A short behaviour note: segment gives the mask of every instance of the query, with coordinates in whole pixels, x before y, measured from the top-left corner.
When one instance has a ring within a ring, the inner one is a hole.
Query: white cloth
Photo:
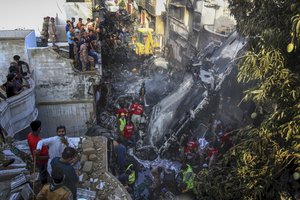
[[[39,141],[36,148],[37,150],[41,150],[43,145],[48,146],[48,153],[49,157],[47,167],[48,174],[51,175],[52,167],[51,169],[51,164],[50,164],[53,158],[57,157],[61,157],[62,155],[63,150],[65,149],[66,145],[61,142],[61,138],[59,136],[56,136],[44,139],[43,139]],[[69,146],[75,148],[75,146],[71,141],[70,139],[66,137],[67,141],[68,139]]]
[[[141,115],[132,114],[131,120],[134,125],[135,129],[141,122]]]
[[[199,148],[203,150],[204,149],[205,149],[208,144],[208,142],[204,139],[206,138],[199,138],[198,142],[199,146]]]

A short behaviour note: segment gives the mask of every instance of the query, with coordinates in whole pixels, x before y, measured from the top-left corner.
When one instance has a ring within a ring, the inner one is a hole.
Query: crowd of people
[[[2,90],[6,92],[5,93],[4,95],[1,91],[0,93],[0,97],[5,100],[7,98],[9,98],[19,94],[26,88],[29,88],[30,86],[27,80],[28,80],[28,77],[30,74],[29,64],[21,60],[19,55],[13,55],[13,60],[10,64],[7,76],[6,75],[7,80],[6,81],[1,87]]]
[[[183,131],[175,141],[169,146],[168,155],[161,155],[166,157],[181,164],[180,170],[176,173],[173,171],[162,166],[156,166],[151,169],[151,180],[149,185],[150,199],[164,199],[169,192],[193,194],[195,174],[204,168],[209,168],[213,167],[219,157],[223,155],[232,145],[231,134],[235,132],[231,126],[225,126],[222,121],[221,121],[213,117],[209,121],[205,131],[200,134],[196,134],[191,131],[187,132]],[[139,165],[128,156],[127,151],[128,148],[136,147],[139,139],[143,139],[140,134],[139,136],[140,128],[139,124],[143,123],[144,113],[144,102],[142,96],[138,100],[134,100],[131,105],[125,105],[121,103],[120,107],[117,111],[118,123],[119,139],[114,142],[114,149],[117,169],[114,174],[119,177],[120,182],[126,187],[132,195],[137,188],[135,184],[139,171]]]
[[[69,58],[74,60],[75,65],[78,70],[83,72],[88,71],[93,71],[98,68],[101,63],[101,51],[103,51],[105,55],[111,58],[114,53],[127,53],[124,49],[119,49],[120,46],[128,45],[129,41],[129,34],[124,24],[119,22],[117,27],[115,24],[108,22],[112,19],[107,19],[101,22],[97,16],[95,19],[87,18],[85,23],[82,18],[78,18],[78,22],[73,16],[71,19],[66,21],[65,29],[67,41],[69,46]],[[55,19],[52,17],[44,17],[43,27],[41,33],[42,42],[43,46],[48,46],[48,40],[52,42],[52,47],[57,47],[55,43],[57,40],[57,32],[55,23]]]
[[[31,131],[27,137],[27,141],[34,161],[34,165],[38,168],[39,172],[39,178],[43,187],[36,197],[37,200],[55,200],[59,199],[64,200],[68,200],[77,199],[77,184],[79,180],[78,176],[78,172],[80,165],[78,159],[78,155],[75,146],[72,142],[66,135],[66,127],[61,125],[57,127],[57,135],[49,138],[43,139],[39,135],[41,131],[42,124],[40,120],[36,120],[30,123]]]
[[[132,196],[139,191],[137,184],[135,184],[138,178],[139,170],[139,166],[127,153],[127,149],[137,147],[139,141],[144,139],[143,130],[146,115],[144,110],[145,100],[144,102],[145,90],[145,86],[143,82],[140,92],[139,98],[133,100],[131,104],[121,102],[116,112],[118,123],[118,130],[119,136],[117,140],[113,142],[115,157],[115,161],[117,168],[112,170],[113,174],[118,177],[121,182]],[[167,194],[171,191],[175,193],[192,193],[193,189],[193,184],[195,173],[194,174],[193,164],[188,161],[187,159],[182,157],[179,161],[182,163],[181,170],[177,175],[173,170],[165,169],[161,166],[157,166],[150,169],[151,179],[148,189],[150,194],[149,199],[165,198]],[[187,134],[183,134],[178,144],[180,144],[180,151],[183,150],[184,156],[188,157],[192,154],[198,152],[198,143],[193,141],[189,141],[189,137]],[[179,157],[179,151],[174,153]]]
[[[101,61],[100,52],[101,54],[101,43],[99,39],[100,37],[100,22],[98,17],[96,17],[95,20],[87,18],[86,23],[83,23],[83,19],[79,18],[77,23],[75,26],[75,18],[70,19],[72,20],[67,20],[65,28],[67,39],[69,46],[69,58],[75,60],[75,65],[79,70],[84,72],[87,71],[91,71],[95,70],[95,67],[98,68]]]
[[[213,166],[219,156],[228,150],[232,145],[230,138],[231,128],[225,128],[222,122],[218,120],[213,120],[209,126],[209,130],[210,134],[205,134],[200,138],[193,134],[185,132],[181,134],[177,141],[170,146],[169,152],[173,154],[172,158],[181,163],[181,168],[178,175],[171,171],[160,166],[157,166],[151,169],[152,180],[149,188],[151,199],[156,199],[172,190],[175,182],[178,190],[183,193],[192,193],[193,191],[195,174],[199,169]],[[66,126],[57,126],[57,135],[43,140],[39,135],[41,130],[41,121],[35,120],[30,125],[32,131],[28,135],[27,139],[34,162],[35,166],[39,169],[39,174],[41,182],[44,186],[37,196],[37,199],[77,199],[76,185],[78,182],[78,172],[80,165],[77,158],[77,152],[73,143],[66,135]],[[97,16],[95,20],[87,18],[85,24],[82,18],[79,18],[77,24],[75,18],[67,20],[65,28],[67,39],[69,46],[69,58],[74,59],[76,67],[82,72],[93,70],[98,67],[101,61],[100,54],[104,44],[113,50],[127,42],[125,28],[110,31],[109,26],[102,27],[99,19]],[[145,121],[144,99],[145,91],[145,86],[143,82],[140,93],[140,98],[134,99],[130,106],[125,103],[120,103],[116,112],[119,137],[113,143],[114,153],[117,169],[113,172],[130,193],[133,193],[135,183],[137,179],[137,168],[134,163],[129,161],[127,154],[127,149],[136,146],[138,141],[143,139],[144,135],[141,132],[141,126]],[[15,55],[10,65],[7,77],[7,81],[3,86],[6,92],[5,98],[11,97],[20,93],[23,88],[30,87],[25,78],[30,74],[29,65],[25,62],[20,60],[20,56]],[[48,45],[49,38],[54,47],[56,46],[56,33],[55,18],[45,17],[41,34],[43,44]]]

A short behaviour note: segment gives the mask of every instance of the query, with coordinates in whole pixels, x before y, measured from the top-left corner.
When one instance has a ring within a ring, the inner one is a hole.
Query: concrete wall
[[[56,26],[57,34],[57,41],[60,42],[67,42],[67,37],[65,29],[65,25],[58,25]]]
[[[38,114],[37,108],[35,106],[35,95],[34,90],[35,86],[34,82],[30,79],[30,88],[25,90],[20,94],[9,98],[4,101],[0,102],[0,122],[1,126],[5,129],[9,137],[10,136],[14,136],[14,134],[22,130],[28,126],[31,122],[32,121],[36,119]]]
[[[164,13],[166,10],[166,5],[165,7],[166,1],[167,0],[156,0],[156,8],[155,6],[156,10],[157,11],[155,11],[157,16],[161,15],[163,11]]]
[[[212,3],[201,1],[197,1],[195,4],[195,11],[199,12],[202,14],[201,21],[201,25],[215,25],[214,29],[217,29],[223,26],[227,27],[234,26],[236,23],[233,16],[230,15],[230,11],[228,7],[228,1],[226,0],[216,0],[211,2],[214,2]],[[209,6],[214,4],[220,6],[216,9]]]
[[[28,48],[32,48],[37,46],[37,43],[35,33],[36,32],[32,31],[25,37],[25,45],[26,49]]]
[[[59,20],[60,20],[58,24],[65,24],[66,20],[66,19],[70,19],[73,17],[77,18],[76,19],[75,23],[79,22],[78,21],[78,18],[82,18],[83,19],[83,23],[85,23],[87,18],[92,18],[92,4],[91,2],[87,2],[85,3],[65,3],[60,6],[60,9],[64,10],[65,14],[64,15],[60,15],[58,16]]]
[[[66,126],[69,133],[76,136],[84,134],[87,129],[87,122],[94,118],[94,112],[93,95],[88,95],[88,89],[91,84],[90,79],[90,75],[82,75],[74,72],[71,64],[71,60],[62,57],[50,48],[36,48],[32,49],[29,49],[29,55],[31,64],[35,71],[34,78],[36,82],[36,96],[39,112],[39,117],[44,125],[43,128],[43,132],[48,135],[55,135],[57,126],[62,124]]]
[[[87,129],[85,122],[90,121],[93,116],[93,109],[93,102],[83,102],[85,103],[73,102],[65,103],[63,104],[58,102],[51,104],[39,104],[38,107],[39,111],[39,115],[38,119],[42,121],[44,125],[43,130],[41,134],[42,137],[48,137],[52,136],[56,134],[56,127],[59,125],[66,125],[67,131],[68,136],[82,136]]]
[[[182,23],[181,23],[178,21],[172,18],[170,18],[170,30],[175,32],[179,35],[183,37],[183,38],[187,40],[188,39],[188,35],[189,33],[187,27]]]
[[[160,35],[164,35],[165,34],[164,27],[165,29],[165,24],[161,16],[157,16],[156,19],[155,25],[156,25],[155,29],[155,33]]]
[[[35,48],[36,44],[34,32],[30,31],[0,31],[0,76],[1,84],[6,83],[6,76],[8,72],[9,65],[12,60],[13,55],[17,54],[20,55],[21,59],[29,63],[31,70],[34,70],[34,79],[37,86],[34,90],[32,87],[30,95],[25,92],[20,95],[11,98],[6,101],[1,102],[1,116],[0,120],[1,124],[10,134],[14,134],[22,128],[26,128],[37,116],[37,112],[35,104],[37,102],[40,115],[39,116],[43,123],[43,131],[47,136],[55,134],[56,125],[64,124],[72,135],[81,135],[86,131],[87,127],[86,122],[94,119],[94,106],[93,95],[88,95],[88,89],[91,84],[90,75],[80,75],[74,72],[71,64],[71,60],[62,57],[50,48]],[[21,96],[28,95],[25,97]]]

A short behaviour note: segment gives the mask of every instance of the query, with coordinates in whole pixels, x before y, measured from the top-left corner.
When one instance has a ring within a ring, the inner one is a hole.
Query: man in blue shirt
[[[78,199],[77,198],[77,189],[76,185],[78,182],[78,177],[75,171],[75,170],[71,164],[75,163],[75,162],[77,159],[77,153],[75,149],[71,147],[66,147],[63,152],[61,158],[57,157],[52,160],[51,163],[52,168],[61,168],[65,176],[64,183],[65,186],[69,188],[72,193],[73,197],[74,200]]]
[[[74,59],[74,46],[73,39],[74,29],[72,28],[70,28],[67,33],[67,39],[69,46],[69,57],[70,59]]]
[[[65,25],[66,34],[68,32],[71,26],[71,24],[70,20],[67,20],[66,23],[66,27]]]
[[[118,168],[119,169],[118,172],[120,174],[124,173],[124,172],[126,165],[126,160],[127,154],[126,156],[127,152],[126,147],[123,145],[121,140],[119,139],[116,141],[114,141],[114,150],[116,157]]]

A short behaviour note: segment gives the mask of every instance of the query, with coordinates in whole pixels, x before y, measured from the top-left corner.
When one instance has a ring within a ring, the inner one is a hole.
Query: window
[[[194,12],[193,15],[193,29],[196,29],[194,30],[200,31],[201,25],[201,13],[197,12]]]
[[[174,17],[175,18],[180,21],[183,21],[184,19],[185,8],[183,7],[179,7],[172,5],[171,4],[170,11],[170,16]]]

